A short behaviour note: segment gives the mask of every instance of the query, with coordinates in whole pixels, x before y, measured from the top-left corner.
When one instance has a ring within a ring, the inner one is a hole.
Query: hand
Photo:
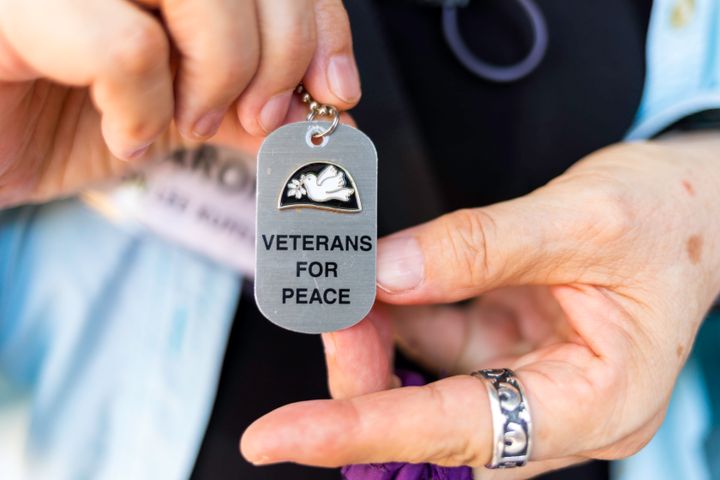
[[[332,104],[343,110],[352,107],[360,98],[360,86],[353,56],[348,21],[341,0],[0,0],[0,207],[70,193],[90,182],[111,177],[128,166],[121,160],[139,160],[180,147],[183,143],[204,141],[214,136],[217,142],[240,147],[254,146],[258,143],[251,135],[266,135],[288,118],[301,118],[304,108],[298,103],[288,115],[293,90],[301,80],[319,102]]]
[[[380,241],[378,261],[378,297],[382,302],[364,322],[350,329],[325,335],[331,391],[337,400],[304,402],[283,407],[258,420],[245,432],[240,446],[245,457],[258,465],[286,461],[323,466],[395,461],[482,466],[490,460],[492,423],[485,385],[467,374],[481,368],[513,368],[526,391],[534,425],[532,461],[525,468],[501,471],[477,470],[477,478],[524,478],[590,458],[614,459],[630,455],[646,444],[660,425],[677,376],[691,348],[695,332],[720,288],[720,204],[716,201],[720,180],[720,137],[697,135],[660,142],[616,145],[593,154],[544,187],[524,197],[485,208],[458,211]],[[392,388],[391,359],[393,333],[403,350],[430,368],[452,376],[423,387]],[[463,306],[447,304],[470,298]]]

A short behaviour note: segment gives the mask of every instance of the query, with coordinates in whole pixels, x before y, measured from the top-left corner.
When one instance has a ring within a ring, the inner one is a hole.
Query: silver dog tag
[[[351,326],[366,316],[374,302],[376,290],[377,194],[377,154],[370,139],[355,128],[340,124],[331,135],[314,138],[319,132],[328,132],[328,122],[309,121],[296,123],[279,128],[265,140],[258,153],[255,297],[260,311],[275,324],[294,331],[308,333],[330,332]]]

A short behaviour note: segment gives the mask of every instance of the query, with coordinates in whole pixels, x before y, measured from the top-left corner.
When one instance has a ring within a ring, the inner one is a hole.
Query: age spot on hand
[[[700,261],[702,253],[703,241],[702,237],[699,235],[693,235],[687,240],[686,249],[689,257],[692,264],[696,264]]]
[[[678,358],[682,358],[684,352],[684,348],[682,345],[678,345],[677,350],[676,348],[676,353],[678,357]]]
[[[695,190],[693,186],[689,181],[685,179],[685,180],[682,181],[682,185],[683,187],[690,196],[694,196],[695,194]]]

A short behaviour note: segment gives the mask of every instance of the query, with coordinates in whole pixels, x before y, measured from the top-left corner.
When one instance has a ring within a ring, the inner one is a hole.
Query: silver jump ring
[[[325,130],[317,133],[312,136],[315,138],[322,138],[331,135],[337,128],[339,124],[339,120],[340,114],[334,107],[327,113],[333,117],[331,125]],[[318,114],[318,109],[311,109],[306,118],[307,121],[314,121]]]
[[[493,369],[474,372],[470,375],[483,381],[487,388],[490,403],[493,427],[493,455],[490,463],[485,466],[490,469],[497,469],[521,467],[527,463],[531,452],[531,445],[532,423],[529,409],[524,391],[514,373],[508,369]]]

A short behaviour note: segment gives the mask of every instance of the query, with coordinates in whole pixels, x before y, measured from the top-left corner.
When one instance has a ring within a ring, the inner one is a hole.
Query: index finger
[[[341,0],[315,0],[314,9],[317,28],[317,47],[312,60],[303,80],[304,84],[318,102],[332,104],[341,111],[351,109],[361,98],[361,88],[359,75],[352,47],[352,39],[349,19]]]
[[[488,415],[489,405],[485,385],[469,375],[449,378],[423,387],[408,387],[368,395],[354,399],[304,402],[283,407],[262,418],[249,427],[241,441],[241,452],[253,464],[267,464],[286,461],[329,467],[363,463],[380,463],[394,461],[417,463],[431,461],[438,464],[453,465],[483,465],[490,460],[491,430],[492,426]]]
[[[333,398],[346,398],[383,390],[391,387],[400,381],[391,373],[394,353],[392,331],[387,318],[381,317],[381,310],[377,305],[364,320],[351,327],[340,331],[322,334],[325,351],[329,387]]]

